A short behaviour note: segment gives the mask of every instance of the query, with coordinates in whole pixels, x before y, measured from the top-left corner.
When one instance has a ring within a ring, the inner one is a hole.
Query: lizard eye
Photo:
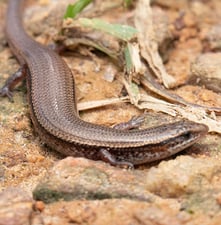
[[[191,134],[190,132],[185,132],[187,133],[184,133],[183,137],[186,139],[190,139],[192,135]]]

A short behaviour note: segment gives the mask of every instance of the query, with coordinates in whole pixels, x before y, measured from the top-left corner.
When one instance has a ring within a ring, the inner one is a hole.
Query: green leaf
[[[130,53],[129,46],[127,45],[124,50],[124,53],[126,65],[126,70],[129,75],[130,73],[131,72],[133,68],[133,64]]]
[[[103,31],[112,35],[122,40],[127,41],[131,40],[136,34],[138,31],[133,27],[125,25],[119,24],[111,24],[102,20],[94,18],[95,19],[80,18],[79,21],[83,26],[88,27],[102,31]]]
[[[126,7],[128,7],[132,4],[132,0],[124,0],[124,3]]]
[[[92,0],[78,0],[75,4],[71,5],[73,4],[69,4],[66,10],[64,17],[64,19],[71,18],[75,18],[77,14],[81,12],[84,8],[92,2]]]

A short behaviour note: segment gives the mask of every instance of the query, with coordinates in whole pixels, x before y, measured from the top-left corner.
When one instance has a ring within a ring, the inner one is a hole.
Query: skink
[[[6,20],[6,35],[10,47],[19,62],[27,72],[27,83],[28,97],[33,125],[41,139],[50,147],[65,155],[81,157],[85,157],[91,159],[108,161],[111,165],[130,166],[150,162],[168,157],[188,147],[204,136],[208,130],[208,126],[185,120],[142,130],[134,130],[128,131],[115,129],[86,122],[80,119],[76,105],[74,79],[71,71],[61,57],[56,54],[55,52],[31,39],[24,30],[21,15],[23,0],[10,0],[8,4],[8,8]],[[11,91],[13,84],[7,84],[1,91],[2,96],[10,93],[4,93],[4,90]]]

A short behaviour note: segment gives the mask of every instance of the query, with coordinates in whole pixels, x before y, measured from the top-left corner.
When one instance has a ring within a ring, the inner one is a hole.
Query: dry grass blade
[[[159,84],[158,84],[152,76],[153,75],[149,74],[144,77],[141,77],[141,82],[144,87],[149,90],[167,100],[172,103],[177,103],[185,106],[198,108],[199,109],[201,108],[202,110],[210,112],[214,112],[218,114],[221,114],[221,107],[216,107],[204,106],[192,103],[186,101],[181,97],[175,94],[170,93],[169,91],[165,89]]]
[[[148,0],[139,0],[137,3],[134,20],[136,29],[139,31],[137,35],[138,37],[138,41],[140,45],[141,49],[140,48],[142,57],[146,60],[149,65],[151,69],[154,73],[156,77],[162,81],[163,81],[164,86],[168,88],[174,86],[175,84],[175,80],[172,76],[167,73],[164,66],[161,58],[158,52],[158,46],[155,35],[156,35],[153,26],[152,15],[152,11],[150,5],[150,1]]]
[[[114,104],[125,102],[129,102],[129,97],[122,97],[120,98],[113,98],[101,100],[96,101],[92,101],[88,102],[78,103],[78,110],[81,111],[85,110],[92,109],[105,106],[109,105]]]
[[[143,109],[149,109],[160,112],[163,112],[172,116],[179,116],[186,119],[199,123],[201,123],[205,124],[209,127],[209,131],[211,132],[215,132],[221,134],[221,121],[219,121],[215,118],[214,118],[201,108],[197,108],[192,106],[183,106],[172,104],[162,100],[160,100],[151,96],[145,95],[141,95],[141,98],[140,102],[137,106],[138,108]]]

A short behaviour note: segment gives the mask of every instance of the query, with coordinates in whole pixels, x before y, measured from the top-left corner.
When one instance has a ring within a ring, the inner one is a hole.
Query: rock
[[[189,218],[187,214],[183,215],[183,213],[177,213],[176,208],[168,201],[163,203],[162,206],[153,205],[149,203],[143,202],[139,202],[130,200],[122,199],[113,199],[112,200],[86,201],[59,202],[48,205],[47,210],[40,215],[42,218],[42,224],[51,224],[55,225],[66,224],[82,224],[94,225],[92,224],[101,225],[127,225],[131,224],[136,225],[173,225],[182,224],[183,220]]]
[[[24,191],[22,189],[16,188],[9,188],[4,191],[0,193],[0,225],[26,225],[30,224],[30,218],[31,220],[33,202],[32,198]]]
[[[33,193],[34,199],[43,201],[47,203],[56,201],[62,199],[69,201],[73,199],[99,199],[122,198],[132,199],[151,202],[156,197],[148,192],[143,185],[141,172],[137,171],[122,170],[122,169],[113,167],[106,163],[93,161],[81,158],[66,157],[67,158],[56,163],[43,180],[38,184]]]
[[[212,187],[213,183],[211,182],[211,178],[221,173],[220,166],[220,161],[216,159],[212,158],[195,158],[188,156],[181,156],[176,158],[176,160],[164,161],[161,162],[158,167],[151,167],[146,176],[146,180],[143,180],[146,189],[153,193],[157,194],[164,198],[171,197],[179,197],[184,196],[188,194],[198,193],[200,191],[207,190]]]
[[[213,26],[212,27],[209,32],[208,32],[206,36],[206,40],[208,41],[209,46],[211,50],[221,50],[221,24],[217,24]]]
[[[221,53],[207,53],[200,55],[191,66],[191,75],[190,82],[200,84],[198,85],[203,85],[207,88],[212,90],[216,92],[221,92],[221,67],[220,69],[221,61]]]
[[[216,174],[220,173],[220,162],[216,159],[211,158],[209,159],[195,159],[189,156],[180,156],[175,160],[163,161],[156,167],[151,167],[148,171],[144,170],[124,170],[113,167],[105,163],[86,159],[69,157],[56,163],[46,176],[37,186],[34,191],[33,195],[36,200],[43,201],[47,203],[56,201],[60,199],[68,201],[75,199],[84,199],[93,200],[104,199],[121,198],[132,199],[138,201],[154,202],[159,198],[155,195],[158,195],[164,198],[185,196],[187,194],[197,193],[204,190],[205,191],[211,188],[211,178]]]

